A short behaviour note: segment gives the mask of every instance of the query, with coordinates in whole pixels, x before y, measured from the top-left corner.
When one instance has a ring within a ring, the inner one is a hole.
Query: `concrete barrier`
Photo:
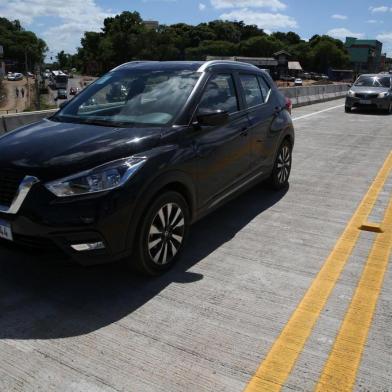
[[[293,107],[297,107],[311,104],[340,98],[345,96],[350,87],[346,84],[332,84],[328,85],[314,85],[310,86],[294,87],[280,88],[280,90],[286,97],[290,98],[293,104]]]
[[[0,125],[0,133],[8,132],[19,127],[36,122],[40,121],[44,118],[48,117],[57,111],[56,109],[52,110],[48,110],[29,112],[25,112],[5,115],[1,116]]]
[[[290,98],[293,104],[293,107],[295,107],[336,99],[345,96],[349,88],[347,84],[332,84],[330,85],[322,85],[312,86],[294,87],[280,88],[280,91],[286,96]],[[51,115],[57,111],[55,110],[50,110],[10,114],[4,115],[0,117],[0,134],[8,132],[21,126],[39,121]]]

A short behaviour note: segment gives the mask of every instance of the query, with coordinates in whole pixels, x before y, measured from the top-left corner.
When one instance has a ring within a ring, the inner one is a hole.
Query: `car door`
[[[250,154],[250,171],[263,173],[270,165],[273,159],[274,150],[273,146],[276,135],[270,132],[271,127],[276,115],[276,110],[273,98],[271,96],[272,90],[268,83],[261,75],[249,73],[239,73],[239,80],[247,109],[248,117],[250,125],[249,130]]]
[[[229,112],[229,120],[227,124],[215,126],[203,126],[195,132],[194,145],[198,158],[199,196],[201,206],[211,203],[221,195],[228,191],[228,189],[246,175],[249,169],[250,149],[247,132],[249,124],[246,111],[240,111],[238,94],[232,73],[223,72],[212,75],[208,81],[202,94],[196,113],[214,110],[223,110]]]

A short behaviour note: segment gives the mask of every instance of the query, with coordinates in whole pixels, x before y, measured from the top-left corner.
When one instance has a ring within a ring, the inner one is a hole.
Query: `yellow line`
[[[357,370],[360,364],[361,358],[373,317],[380,292],[382,288],[385,273],[387,269],[392,247],[392,199],[385,214],[384,221],[381,225],[383,232],[377,235],[368,258],[361,277],[350,305],[336,339],[333,347],[320,378],[316,388],[316,392],[352,391],[355,382]]]
[[[312,330],[334,287],[360,235],[359,227],[365,222],[375,203],[379,193],[382,189],[392,167],[392,152],[391,152],[365,196],[328,257],[310,287],[297,307],[279,336],[272,346],[266,357],[246,387],[244,392],[269,391],[279,391],[286,381]]]

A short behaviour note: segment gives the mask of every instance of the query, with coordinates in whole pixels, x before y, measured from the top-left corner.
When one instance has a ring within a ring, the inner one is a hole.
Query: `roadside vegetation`
[[[279,31],[269,35],[255,25],[248,25],[242,22],[233,22],[216,20],[194,26],[183,23],[159,26],[157,31],[149,29],[145,26],[139,12],[124,12],[114,17],[105,18],[101,32],[85,32],[76,54],[72,55],[61,52],[57,56],[59,68],[70,69],[74,67],[86,74],[99,75],[120,64],[132,60],[205,60],[207,55],[218,56],[235,56],[268,57],[275,52],[283,49],[289,51],[293,55],[293,59],[300,61],[303,68],[325,73],[329,67],[344,68],[349,66],[349,58],[342,41],[328,36],[315,35],[308,41],[303,40],[300,36],[293,32],[284,33]]]
[[[40,65],[43,61],[47,48],[45,41],[37,37],[34,33],[23,28],[18,20],[11,21],[3,17],[0,17],[0,43],[3,45],[5,58],[10,60],[18,67],[17,71],[22,72],[25,70],[26,60],[27,58],[27,67],[29,71],[33,71],[36,65]]]

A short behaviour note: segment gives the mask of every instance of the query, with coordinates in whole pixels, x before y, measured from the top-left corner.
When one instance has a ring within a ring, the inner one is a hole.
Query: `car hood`
[[[19,128],[0,137],[0,169],[10,169],[28,175],[36,176],[42,180],[50,180],[82,171],[110,161],[143,152],[153,147],[158,143],[162,132],[162,128],[120,128],[72,123],[56,122],[46,119],[37,123]]]
[[[390,91],[388,88],[384,87],[370,87],[358,86],[354,86],[350,89],[354,92],[357,93],[373,94],[377,94]]]

